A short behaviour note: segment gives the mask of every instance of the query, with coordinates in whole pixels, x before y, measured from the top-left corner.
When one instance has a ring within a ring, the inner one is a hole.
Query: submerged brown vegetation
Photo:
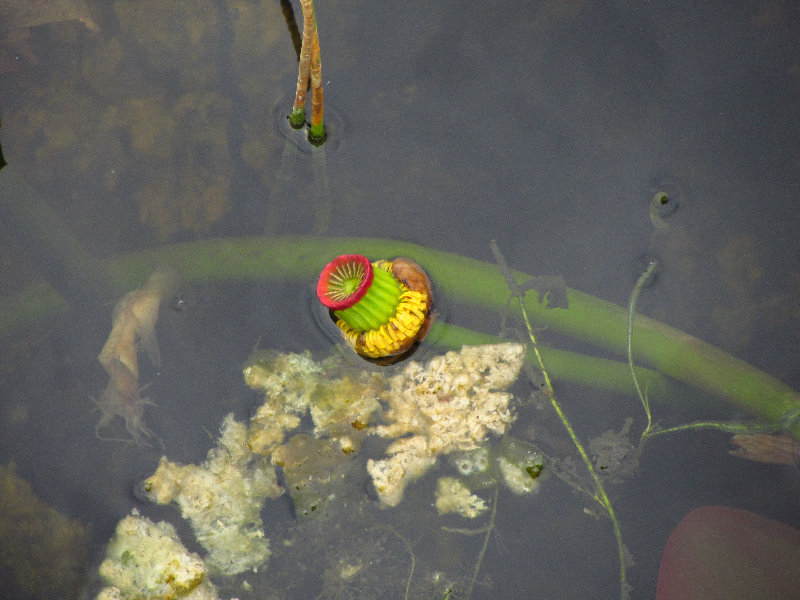
[[[154,366],[160,366],[160,353],[155,333],[155,329],[160,305],[165,296],[169,296],[176,288],[179,276],[175,269],[158,268],[143,286],[126,294],[113,308],[112,329],[106,342],[98,357],[100,363],[109,376],[108,385],[98,399],[93,399],[102,416],[94,429],[98,438],[105,441],[132,441],[138,444],[147,445],[146,438],[154,438],[155,434],[145,426],[143,415],[145,405],[154,404],[151,400],[140,396],[138,352],[142,348]],[[117,416],[121,418],[129,438],[102,434],[114,429],[112,423]]]

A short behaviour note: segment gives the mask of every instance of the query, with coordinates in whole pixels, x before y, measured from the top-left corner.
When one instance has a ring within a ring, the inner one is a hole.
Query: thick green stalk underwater
[[[496,265],[402,241],[358,238],[315,238],[291,237],[218,239],[167,246],[110,259],[105,264],[118,291],[127,291],[141,284],[156,265],[163,264],[177,267],[187,280],[198,282],[285,279],[313,281],[321,267],[333,256],[350,251],[376,257],[410,256],[424,266],[434,282],[437,295],[445,296],[452,302],[474,305],[497,311],[503,310],[509,298],[508,286]],[[785,384],[757,368],[705,342],[650,318],[635,315],[633,352],[639,361],[664,374],[726,399],[759,418],[782,427],[800,439],[800,395]],[[538,294],[531,290],[526,296],[526,309],[536,326],[583,340],[622,356],[627,352],[627,309],[576,290],[567,289],[569,309],[547,309],[538,302]],[[519,284],[530,279],[529,275],[513,271]]]
[[[88,278],[109,295],[109,301],[141,285],[157,266],[175,266],[186,281],[198,283],[276,280],[313,281],[330,258],[345,253],[357,253],[372,257],[409,256],[424,266],[434,283],[435,293],[451,302],[475,306],[499,312],[506,308],[510,294],[504,277],[494,264],[398,240],[284,236],[268,238],[259,237],[223,238],[163,246],[99,261],[92,258],[90,274],[101,273],[93,279],[86,275],[86,254],[72,237],[66,252],[61,254],[48,243],[44,244],[57,259],[60,273],[79,273],[79,283]],[[633,356],[652,370],[636,367],[640,380],[646,384],[650,398],[657,398],[668,386],[666,375],[725,399],[757,418],[800,439],[800,395],[781,381],[720,349],[679,330],[642,315],[633,318]],[[568,308],[547,308],[539,303],[539,295],[534,289],[525,294],[525,306],[534,325],[576,338],[623,357],[628,351],[628,309],[567,287]],[[634,393],[627,364],[550,349],[546,361],[554,377]],[[0,335],[6,335],[65,308],[64,298],[47,285],[40,285],[0,299]],[[0,182],[4,213],[8,212],[23,236],[46,239],[51,223],[39,222],[52,211],[36,209],[41,202],[5,167]],[[484,335],[448,325],[443,332],[440,324],[439,334],[430,337],[449,347],[488,339]],[[22,201],[21,193],[31,208],[18,215],[13,208]],[[512,271],[519,285],[530,279],[530,274]],[[57,287],[68,292],[73,285]],[[37,299],[35,307],[28,300]]]

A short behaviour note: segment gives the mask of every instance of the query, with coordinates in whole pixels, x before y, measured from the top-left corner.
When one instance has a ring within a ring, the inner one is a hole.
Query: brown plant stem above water
[[[319,40],[314,9],[313,0],[301,0],[303,16],[303,27],[302,44],[300,53],[297,85],[293,107],[289,120],[292,127],[296,129],[302,128],[305,124],[305,107],[309,85],[309,78],[312,97],[312,115],[308,138],[313,145],[321,145],[325,140],[326,136],[323,120],[323,96],[321,72],[321,61]]]

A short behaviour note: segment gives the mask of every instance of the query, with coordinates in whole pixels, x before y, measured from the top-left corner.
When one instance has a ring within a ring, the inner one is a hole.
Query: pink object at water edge
[[[800,600],[800,531],[786,524],[744,510],[718,506],[708,506],[694,510],[683,518],[668,538],[659,569],[656,600]]]

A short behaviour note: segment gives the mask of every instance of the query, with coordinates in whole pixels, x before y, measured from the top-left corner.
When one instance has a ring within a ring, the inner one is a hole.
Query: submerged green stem
[[[648,432],[647,437],[655,437],[661,435],[681,432],[684,431],[702,429],[713,429],[727,433],[740,434],[770,433],[774,432],[774,427],[759,423],[723,422],[725,421],[699,421],[666,428],[654,427]]]
[[[416,564],[416,558],[411,545],[404,536],[403,536],[393,527],[389,525],[381,526],[385,528],[402,542],[409,554],[411,561],[408,577],[406,583],[404,595],[404,600],[408,600]]]
[[[494,528],[499,497],[499,485],[495,487],[492,504],[492,509],[488,525],[486,526],[486,530],[482,546],[477,558],[473,573],[466,595],[466,599],[470,600],[479,573],[487,550],[489,540]]]
[[[491,264],[401,241],[357,238],[312,238],[287,236],[269,239],[257,238],[222,239],[172,245],[131,254],[107,261],[107,268],[122,292],[131,290],[145,280],[155,265],[166,264],[178,267],[186,279],[199,282],[277,279],[313,280],[321,267],[338,254],[353,252],[375,257],[410,256],[425,266],[439,293],[453,301],[500,311],[506,306],[508,292],[503,278]],[[796,412],[800,403],[796,392],[773,377],[701,340],[649,318],[637,314],[634,319],[635,336],[633,346],[637,356],[660,372],[726,399],[764,420],[777,423]],[[569,309],[548,309],[540,305],[536,291],[526,293],[525,305],[532,320],[554,332],[572,336],[624,356],[627,344],[626,330],[627,310],[603,300],[568,288]],[[789,431],[800,439],[800,422],[794,422]],[[524,281],[530,276],[514,271],[516,281]]]
[[[187,281],[202,283],[233,281],[293,280],[312,281],[331,257],[345,253],[360,253],[372,257],[410,256],[425,266],[439,293],[453,302],[501,311],[507,303],[508,291],[503,278],[492,264],[402,241],[381,239],[296,237],[287,236],[270,238],[226,238],[168,245],[107,259],[100,263],[111,284],[112,292],[120,296],[143,283],[155,267],[160,265],[177,267]],[[633,322],[635,334],[632,348],[639,359],[662,373],[721,397],[765,421],[783,424],[787,432],[800,440],[800,420],[791,418],[800,409],[800,399],[794,390],[761,370],[705,342],[647,317],[636,315]],[[557,333],[571,336],[624,356],[627,345],[626,327],[628,310],[574,289],[567,289],[569,309],[548,309],[540,305],[536,291],[529,291],[523,299],[529,316],[537,325]],[[21,318],[9,317],[0,332],[4,334],[27,323]],[[7,166],[0,174],[0,203],[16,196],[5,196]],[[12,298],[0,299],[0,308],[16,311]],[[526,281],[530,276],[514,270],[513,275],[518,282]],[[47,304],[52,312],[56,304]],[[40,317],[47,313],[43,307]]]
[[[650,260],[646,268],[638,278],[630,297],[626,335],[627,339],[627,358],[631,377],[635,387],[638,396],[646,413],[647,423],[646,427],[641,436],[641,440],[645,439],[651,430],[652,426],[652,414],[650,409],[648,397],[646,392],[643,394],[634,368],[632,346],[633,330],[633,323],[636,304],[640,293],[642,289],[654,274],[657,266],[657,260]]]
[[[558,380],[600,389],[619,394],[634,395],[635,391],[631,380],[627,363],[540,345],[540,351],[553,377]],[[479,332],[439,320],[435,320],[425,342],[442,348],[458,350],[463,345],[478,345],[493,344],[506,341],[495,335]],[[649,383],[649,388],[656,398],[669,398],[671,389],[676,387],[670,379],[654,370],[639,366],[635,367],[638,377],[646,379]],[[536,359],[531,350],[527,360],[536,366]]]
[[[626,552],[622,537],[621,529],[611,502],[589,456],[563,410],[557,400],[548,371],[543,360],[524,301],[520,303],[523,318],[538,365],[544,377],[546,389],[550,402],[570,437],[593,481],[595,486],[594,499],[601,505],[608,515],[611,521],[617,545],[619,566],[620,594],[621,599],[625,600],[628,596],[628,587],[626,571]]]

